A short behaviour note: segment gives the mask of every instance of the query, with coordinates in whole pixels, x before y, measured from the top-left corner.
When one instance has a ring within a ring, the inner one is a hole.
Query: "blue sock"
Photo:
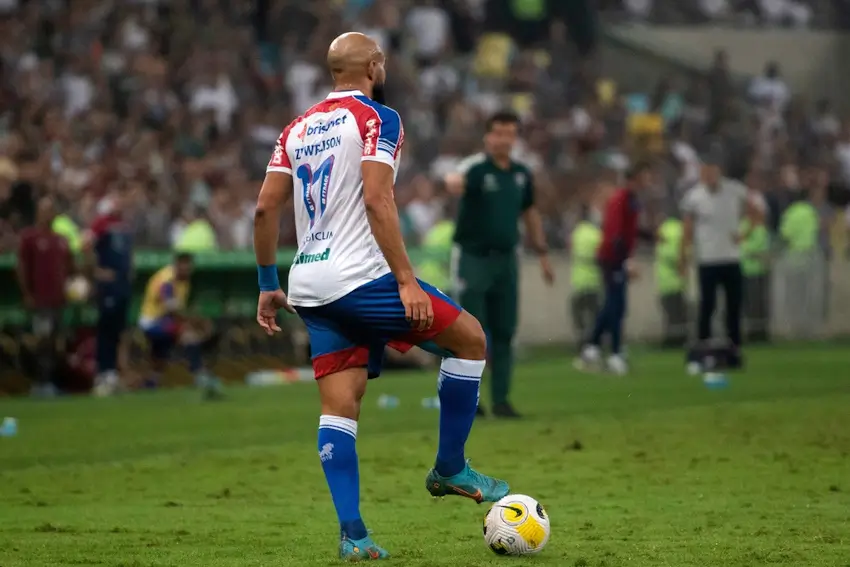
[[[623,322],[622,317],[617,317],[613,322],[611,328],[611,350],[612,354],[616,355],[620,354],[621,347],[622,325]]]
[[[611,348],[612,354],[619,355],[621,350],[622,329],[625,316],[626,304],[626,284],[623,282],[618,285],[612,294],[612,302],[610,316]]]
[[[356,451],[357,422],[347,418],[322,414],[320,418],[318,440],[319,455],[339,521],[342,535],[354,540],[358,540],[367,537],[368,533],[360,515],[359,506],[360,491],[358,458]]]
[[[589,343],[596,346],[600,346],[603,335],[607,329],[608,323],[608,313],[609,307],[607,303],[608,299],[606,298],[604,303],[597,316],[592,334],[589,338]]]
[[[440,423],[438,451],[435,466],[437,473],[444,477],[449,477],[459,473],[466,467],[464,449],[471,430],[478,404],[480,380],[486,364],[484,360],[465,360],[453,358],[446,358],[442,361],[438,383],[438,388],[440,403]]]
[[[184,348],[188,363],[190,372],[196,374],[203,370],[202,349],[201,344],[186,344]]]

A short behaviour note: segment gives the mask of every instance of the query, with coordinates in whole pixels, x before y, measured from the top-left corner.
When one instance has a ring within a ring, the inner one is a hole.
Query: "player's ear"
[[[370,82],[377,82],[379,67],[378,61],[373,59],[368,63],[367,70],[367,76]]]

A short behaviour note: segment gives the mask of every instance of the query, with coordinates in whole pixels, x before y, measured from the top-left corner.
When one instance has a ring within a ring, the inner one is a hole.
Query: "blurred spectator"
[[[52,383],[54,371],[58,363],[55,344],[62,322],[62,315],[66,300],[65,286],[68,278],[74,271],[74,261],[67,240],[52,229],[55,212],[52,199],[46,197],[39,200],[35,225],[25,229],[21,235],[17,258],[17,278],[24,304],[31,317],[31,330],[37,341],[37,374],[33,383],[33,393],[37,395],[50,395],[56,390]]]
[[[765,111],[774,113],[783,111],[790,99],[790,92],[784,80],[782,79],[778,63],[771,61],[766,66],[763,74],[753,79],[749,88],[749,95],[757,106]]]
[[[287,2],[134,2],[117,14],[110,0],[42,4],[0,0],[0,43],[0,251],[14,251],[21,229],[34,223],[36,199],[47,194],[75,226],[89,226],[102,198],[117,191],[127,192],[130,229],[139,248],[162,248],[174,245],[191,222],[211,229],[215,245],[225,250],[249,248],[252,209],[270,151],[284,125],[326,94],[330,84],[324,60],[328,42],[341,31],[353,28],[376,36],[388,54],[387,101],[404,116],[406,142],[395,191],[408,235],[417,242],[441,217],[441,198],[430,180],[441,179],[478,148],[485,116],[507,107],[523,116],[522,136],[513,155],[534,170],[546,231],[552,244],[561,246],[587,197],[585,188],[649,153],[659,161],[658,198],[674,201],[695,182],[700,156],[714,146],[726,157],[729,174],[740,178],[752,170],[763,187],[768,208],[776,206],[776,219],[792,197],[783,166],[821,164],[833,175],[828,198],[845,207],[850,193],[850,125],[823,99],[812,108],[793,95],[774,62],[742,92],[731,78],[727,53],[718,51],[711,69],[670,74],[658,83],[630,84],[607,74],[591,53],[595,17],[578,2],[491,0],[318,0],[300,5]],[[626,15],[644,22],[758,21],[778,25],[804,22],[800,0],[689,0],[623,0],[603,2],[601,19]],[[283,215],[280,245],[292,246],[293,220]],[[814,23],[823,20],[822,5],[811,4]]]
[[[417,241],[421,242],[435,224],[440,220],[444,206],[441,200],[437,199],[434,191],[433,182],[423,175],[419,175],[411,183],[414,193],[414,197],[407,206],[405,211],[417,236]]]

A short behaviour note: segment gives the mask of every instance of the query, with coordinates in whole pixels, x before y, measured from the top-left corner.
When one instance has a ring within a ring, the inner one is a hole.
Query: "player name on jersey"
[[[295,153],[295,160],[297,161],[307,157],[317,156],[322,153],[330,149],[338,147],[342,144],[342,136],[337,136],[332,138],[322,140],[318,142],[302,147],[297,147],[294,149]]]

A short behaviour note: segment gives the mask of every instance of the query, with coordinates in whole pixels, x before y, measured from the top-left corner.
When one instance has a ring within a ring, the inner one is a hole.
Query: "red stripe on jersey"
[[[363,157],[374,157],[377,153],[378,147],[377,143],[379,138],[381,125],[381,119],[376,109],[358,100],[354,96],[345,101],[349,103],[347,107],[355,117],[363,142]]]

